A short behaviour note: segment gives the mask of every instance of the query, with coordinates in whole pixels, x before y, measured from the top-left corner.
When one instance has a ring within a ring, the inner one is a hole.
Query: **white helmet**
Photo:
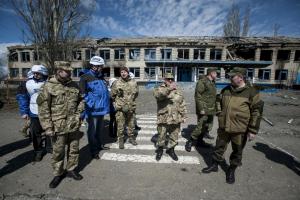
[[[104,61],[102,57],[98,56],[93,56],[90,60],[90,62],[89,63],[93,65],[104,65]]]
[[[134,79],[135,77],[135,75],[131,72],[129,72],[129,75],[131,79]]]
[[[48,70],[45,66],[41,65],[33,65],[31,69],[32,73],[36,72],[39,73],[43,74],[44,76],[48,76]]]
[[[27,78],[29,79],[33,78],[33,73],[30,69],[27,73]]]
[[[115,78],[110,78],[109,81],[109,87],[112,87],[113,83],[118,79]]]

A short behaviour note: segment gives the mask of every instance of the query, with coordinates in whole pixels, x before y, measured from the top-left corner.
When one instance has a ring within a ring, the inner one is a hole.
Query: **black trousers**
[[[30,126],[30,130],[33,146],[35,153],[42,152],[43,148],[43,140],[42,133],[44,132],[40,124],[39,118],[35,117],[33,117],[29,120],[31,120]]]

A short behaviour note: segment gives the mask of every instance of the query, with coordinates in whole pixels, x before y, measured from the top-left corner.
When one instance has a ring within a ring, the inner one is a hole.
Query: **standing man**
[[[178,142],[178,136],[180,132],[180,127],[181,123],[185,121],[187,112],[185,103],[184,98],[181,91],[177,87],[174,81],[174,76],[170,73],[165,74],[164,82],[159,87],[154,90],[154,96],[157,101],[157,122],[158,126],[157,128],[159,136],[157,141],[156,160],[159,161],[163,154],[163,149],[167,141],[167,148],[166,152],[173,160],[177,161],[179,159],[175,153],[174,149]],[[168,141],[166,137],[168,133]]]
[[[46,67],[42,65],[33,65],[31,69],[32,74],[28,79],[25,84],[20,85],[18,93],[16,97],[19,105],[20,113],[23,119],[29,122],[29,126],[34,150],[34,161],[38,162],[42,160],[44,154],[42,134],[44,131],[40,123],[40,120],[38,114],[38,106],[36,100],[41,89],[41,88],[45,83],[47,79],[48,75],[48,71]]]
[[[230,165],[226,173],[226,182],[232,185],[235,181],[235,169],[241,164],[243,147],[244,147],[244,141],[248,139],[249,141],[254,139],[255,136],[258,132],[263,110],[263,102],[260,98],[258,91],[255,88],[245,81],[246,69],[242,68],[234,68],[228,75],[230,76],[231,84],[222,90],[220,96],[220,101],[218,107],[221,111],[218,117],[219,122],[218,135],[215,148],[212,157],[212,164],[208,167],[202,170],[203,173],[218,172],[218,164],[224,160],[223,155],[227,148],[228,143],[231,143],[233,151],[230,156]]]
[[[218,69],[216,68],[208,68],[206,76],[200,78],[197,83],[195,90],[195,96],[194,94],[196,106],[197,122],[197,126],[192,133],[190,138],[187,142],[185,146],[186,151],[190,152],[193,145],[199,144],[198,146],[207,148],[212,147],[204,141],[203,138],[206,137],[209,139],[213,139],[214,138],[208,134],[212,129],[213,125],[213,121],[216,110],[216,90],[215,81],[217,77],[217,73]]]
[[[67,156],[66,175],[76,180],[81,180],[83,177],[77,172],[75,170],[78,165],[79,153],[79,140],[82,134],[79,130],[81,125],[81,120],[80,118],[81,114],[84,110],[84,103],[81,97],[78,86],[76,83],[72,81],[71,76],[72,69],[69,62],[55,62],[56,72],[55,77],[51,78],[44,86],[37,99],[37,103],[39,107],[39,115],[41,124],[45,131],[46,135],[51,136],[53,146],[52,165],[54,172],[54,177],[48,186],[51,188],[56,188],[64,177],[65,173],[64,166],[65,148],[67,145]]]
[[[101,137],[103,133],[103,126],[104,120],[103,122],[104,115],[108,114],[110,110],[110,97],[108,89],[106,82],[103,77],[102,70],[104,65],[104,61],[101,57],[97,56],[93,56],[89,62],[91,66],[89,71],[82,75],[80,79],[79,86],[81,92],[84,97],[85,103],[85,118],[87,119],[88,127],[87,133],[91,156],[95,159],[99,160],[99,151],[103,149],[108,149],[102,144]]]
[[[134,126],[134,119],[136,107],[136,99],[138,95],[138,87],[136,81],[132,80],[129,75],[128,67],[121,67],[120,70],[121,77],[113,84],[111,91],[111,96],[114,103],[114,107],[116,111],[117,131],[119,146],[120,149],[124,149],[124,126],[127,126],[127,133],[129,138],[129,142],[133,145],[137,145],[135,137],[133,134]]]

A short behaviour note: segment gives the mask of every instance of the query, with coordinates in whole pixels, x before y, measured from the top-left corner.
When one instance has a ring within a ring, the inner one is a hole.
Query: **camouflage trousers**
[[[197,125],[193,132],[192,131],[191,138],[195,140],[202,139],[204,139],[203,138],[205,134],[206,133],[212,130],[213,125],[214,115],[198,115],[197,118]]]
[[[157,146],[160,147],[164,147],[166,144],[167,142],[167,149],[175,147],[178,143],[178,136],[180,132],[180,123],[177,124],[158,124],[157,129],[158,133],[158,137]]]
[[[135,116],[134,112],[126,112],[126,113],[121,111],[117,111],[116,113],[117,131],[117,135],[119,140],[124,138],[124,128],[126,125],[127,129],[127,133],[128,137],[133,137],[134,123],[134,116]]]
[[[67,162],[66,169],[68,171],[74,170],[78,165],[79,153],[79,141],[81,132],[77,132],[64,134],[62,135],[53,136],[52,139],[53,148],[52,159],[52,164],[54,176],[59,176],[63,174],[65,170],[64,169],[64,164],[65,154],[67,154],[66,158]],[[67,152],[65,152],[65,148],[67,145]]]
[[[232,152],[230,156],[230,164],[236,166],[240,165],[241,163],[242,157],[242,153],[245,145],[245,141],[247,138],[245,134],[246,133],[237,133],[239,134],[233,133],[229,133],[222,130],[218,130],[218,135],[217,137],[215,149],[214,149],[212,157],[214,161],[220,162],[224,161],[224,157],[223,156],[226,150],[229,143],[231,142],[232,150]]]

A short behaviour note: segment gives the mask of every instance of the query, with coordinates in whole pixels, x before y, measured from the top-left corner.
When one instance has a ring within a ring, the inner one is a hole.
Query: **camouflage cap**
[[[164,77],[166,79],[174,79],[174,77],[172,73],[166,73]]]
[[[207,74],[211,74],[209,73],[216,71],[214,72],[219,72],[220,70],[218,68],[214,67],[209,67],[211,68],[207,68]]]
[[[247,72],[246,68],[241,68],[238,67],[231,69],[229,73],[227,74],[231,77],[232,77],[239,74],[243,76],[247,75],[246,74],[246,70]]]
[[[62,61],[55,61],[54,65],[55,63],[55,69],[61,69],[67,71],[72,71],[73,69],[71,66],[70,62]]]

